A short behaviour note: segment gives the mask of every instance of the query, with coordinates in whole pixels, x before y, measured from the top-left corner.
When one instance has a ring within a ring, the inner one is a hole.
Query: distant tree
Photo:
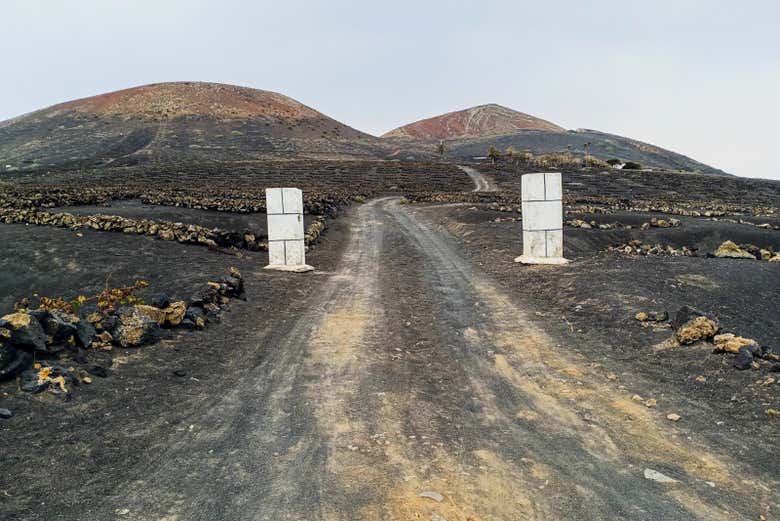
[[[501,152],[498,148],[494,146],[490,146],[488,150],[488,156],[495,165],[495,162],[501,158]]]
[[[636,162],[627,161],[624,166],[623,168],[629,170],[638,170],[642,169],[642,165]]]
[[[610,158],[605,162],[611,166],[622,164],[622,162],[620,159],[614,158]]]
[[[505,153],[507,157],[511,159],[515,157],[517,155],[517,151],[511,146],[510,146],[505,149]]]
[[[437,147],[437,150],[440,156],[442,156],[444,155],[446,151],[444,143],[443,139],[442,141],[441,139]]]

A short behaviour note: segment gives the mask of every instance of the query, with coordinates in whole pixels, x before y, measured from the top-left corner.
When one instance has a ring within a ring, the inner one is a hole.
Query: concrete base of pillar
[[[309,272],[315,270],[315,268],[309,265],[304,264],[302,265],[268,265],[263,269],[270,270],[299,273]]]
[[[535,257],[522,255],[515,258],[513,262],[527,264],[550,265],[561,265],[566,264],[570,262],[569,260],[562,257]]]

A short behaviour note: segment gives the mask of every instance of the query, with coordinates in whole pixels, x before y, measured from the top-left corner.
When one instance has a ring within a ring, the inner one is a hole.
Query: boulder
[[[751,259],[756,260],[755,256],[744,249],[740,248],[736,243],[727,240],[718,247],[714,253],[715,257],[723,258],[746,259]]]
[[[677,329],[675,335],[679,343],[685,345],[694,343],[701,340],[706,340],[711,338],[718,332],[719,326],[715,321],[705,316],[698,316],[684,324]]]
[[[747,338],[737,336],[732,333],[723,333],[725,334],[715,335],[713,341],[718,351],[737,353],[744,349],[748,349],[753,354],[760,355],[761,349],[757,341]]]
[[[19,350],[12,346],[0,344],[0,381],[10,380],[26,369],[32,364],[33,356],[25,351]]]
[[[187,309],[185,301],[177,301],[173,302],[163,310],[165,314],[167,324],[174,327],[179,325],[184,318]]]
[[[67,342],[73,337],[75,342],[76,329],[74,322],[78,321],[77,317],[69,317],[65,314],[57,311],[39,310],[35,310],[30,312],[40,323],[48,338],[48,343],[53,344],[62,344]]]
[[[13,346],[28,348],[42,352],[47,352],[46,339],[46,334],[43,328],[36,318],[28,313],[18,312],[3,316],[0,320],[0,327],[11,331],[10,342]]]
[[[111,331],[113,339],[123,347],[135,347],[156,342],[161,336],[162,332],[159,325],[138,308],[125,306],[119,308],[116,313],[117,322],[112,331]]]
[[[186,311],[184,319],[181,324],[185,326],[184,322],[186,321],[188,326],[192,324],[197,328],[204,328],[206,321],[204,309],[202,307],[194,306],[190,306]]]
[[[180,324],[183,319],[186,312],[186,303],[182,301],[178,301],[172,303],[164,309],[161,309],[154,306],[142,305],[136,305],[135,307],[161,326],[176,326]]]
[[[206,320],[209,322],[219,322],[220,316],[222,309],[219,305],[212,303],[204,305],[203,310],[206,315]]]
[[[75,335],[76,344],[81,347],[88,347],[91,345],[92,341],[96,335],[96,330],[92,323],[86,320],[80,319],[75,323],[76,331],[76,337]]]
[[[170,299],[167,295],[163,294],[158,294],[153,296],[151,300],[151,304],[155,307],[162,309],[167,308],[170,304]]]
[[[682,306],[675,314],[675,316],[671,323],[673,329],[679,329],[683,325],[693,319],[700,316],[704,316],[716,321],[715,317],[702,311],[690,306]]]
[[[219,287],[218,291],[220,295],[231,297],[242,297],[244,288],[243,281],[241,278],[230,276],[223,276],[218,281]]]
[[[165,322],[166,317],[165,312],[161,309],[154,306],[139,304],[134,307],[159,325],[162,326]]]
[[[734,367],[739,370],[745,370],[751,368],[754,358],[753,354],[748,348],[744,347],[739,350],[734,362]]]
[[[34,310],[29,313],[34,315],[41,324],[49,340],[49,343],[53,345],[69,343],[72,336],[74,344],[82,347],[89,347],[96,333],[93,325],[87,320],[82,320],[76,315],[54,310],[50,311],[46,310]]]

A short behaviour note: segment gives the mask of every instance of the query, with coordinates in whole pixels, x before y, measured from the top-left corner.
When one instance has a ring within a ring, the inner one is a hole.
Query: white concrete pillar
[[[526,264],[563,264],[568,262],[563,256],[563,220],[562,197],[562,179],[560,173],[536,173],[523,175],[521,179],[523,254],[514,261]]]
[[[312,271],[313,267],[306,265],[305,260],[305,248],[302,192],[296,188],[266,188],[266,204],[268,235],[269,265],[265,269],[299,272]]]

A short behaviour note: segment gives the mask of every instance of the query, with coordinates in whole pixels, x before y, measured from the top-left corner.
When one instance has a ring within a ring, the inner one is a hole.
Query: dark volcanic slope
[[[91,166],[126,164],[163,160],[203,159],[240,161],[288,153],[326,157],[376,154],[379,140],[332,119],[288,97],[272,92],[221,84],[184,82],[147,85],[64,103],[0,123],[0,172],[62,165]]]
[[[587,129],[567,130],[545,120],[494,104],[490,104],[445,114],[409,124],[390,131],[382,136],[395,147],[395,154],[401,156],[428,156],[435,151],[439,140],[446,140],[447,156],[459,160],[485,156],[492,145],[502,150],[512,147],[517,151],[529,151],[535,154],[554,153],[567,153],[577,156],[592,155],[603,160],[614,158],[624,161],[633,161],[647,167],[721,174],[725,172],[663,148],[629,138]]]
[[[518,151],[530,151],[535,154],[550,153],[570,153],[577,156],[592,155],[603,160],[615,158],[625,161],[635,161],[646,167],[718,174],[725,174],[725,172],[678,153],[673,152],[651,144],[620,136],[587,129],[580,129],[576,131],[550,132],[527,131],[501,135],[459,140],[448,143],[448,154],[459,159],[463,159],[486,155],[490,146],[495,146],[502,150],[511,147]]]
[[[415,122],[395,129],[383,135],[382,137],[393,137],[423,139],[448,139],[502,134],[524,130],[553,131],[563,131],[564,129],[548,121],[495,104],[487,104],[449,113]]]

